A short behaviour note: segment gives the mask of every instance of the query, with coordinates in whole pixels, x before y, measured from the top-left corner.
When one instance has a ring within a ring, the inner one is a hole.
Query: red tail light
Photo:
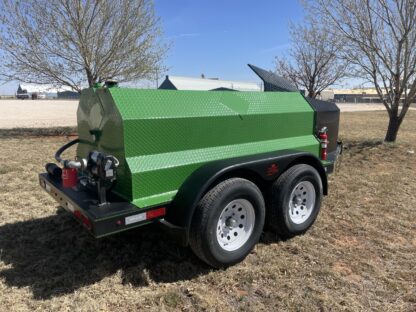
[[[74,211],[74,216],[80,220],[87,229],[91,229],[91,223],[89,219],[83,214],[78,210]]]
[[[146,219],[151,219],[164,216],[166,213],[166,209],[167,208],[164,207],[160,208],[152,210],[146,212]]]
[[[320,153],[321,160],[327,160],[327,149],[329,141],[328,142],[327,128],[325,127],[321,129],[319,133],[320,147],[321,148]]]

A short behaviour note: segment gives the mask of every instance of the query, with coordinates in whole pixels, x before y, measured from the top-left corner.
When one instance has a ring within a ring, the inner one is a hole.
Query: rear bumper
[[[337,146],[336,150],[330,153],[328,153],[328,159],[330,163],[330,164],[325,166],[325,170],[327,174],[330,174],[334,172],[335,167],[335,163],[340,155],[342,154],[343,150],[343,144],[341,141],[337,141]]]
[[[41,173],[39,177],[40,186],[60,204],[64,209],[72,214],[94,237],[98,238],[116,233],[147,224],[159,221],[163,217],[148,218],[147,212],[157,209],[163,208],[168,209],[168,205],[153,207],[146,209],[140,209],[132,204],[123,200],[112,193],[109,197],[109,203],[103,205],[99,205],[96,194],[87,191],[74,188],[64,188],[60,179],[53,178],[46,173]]]

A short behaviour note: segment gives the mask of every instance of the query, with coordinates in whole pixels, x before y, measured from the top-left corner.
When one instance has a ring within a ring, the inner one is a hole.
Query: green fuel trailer
[[[334,104],[305,98],[299,91],[255,92],[151,90],[122,88],[111,82],[103,86],[83,90],[77,114],[79,138],[63,146],[55,155],[61,167],[51,163],[46,165],[47,172],[39,175],[40,185],[66,209],[70,212],[97,238],[157,221],[173,236],[191,247],[202,260],[215,267],[229,266],[244,259],[258,240],[265,224],[282,236],[289,237],[303,233],[314,223],[319,211],[322,195],[327,194],[327,174],[332,172],[336,158],[340,151],[337,141],[339,117],[339,111]],[[72,160],[63,160],[60,153],[77,143],[76,157]]]

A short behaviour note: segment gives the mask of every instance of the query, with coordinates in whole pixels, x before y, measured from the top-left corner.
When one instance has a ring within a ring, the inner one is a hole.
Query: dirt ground
[[[383,104],[377,104],[357,103],[336,103],[339,108],[340,108],[341,112],[346,112],[375,111],[385,111],[385,108]],[[412,110],[416,110],[416,108],[412,106],[408,109]]]
[[[25,128],[40,128],[63,127],[76,127],[76,113],[78,104],[78,100],[0,100],[0,129]],[[385,110],[384,106],[380,104],[355,104],[342,103],[338,104],[342,112],[365,111],[376,111]],[[412,110],[416,109],[412,107]]]
[[[346,147],[335,174],[330,177],[330,195],[325,199],[319,218],[311,230],[304,235],[285,241],[271,233],[264,233],[260,242],[244,262],[225,270],[213,270],[197,259],[189,249],[176,245],[156,227],[147,227],[99,240],[94,240],[38,186],[37,177],[45,162],[50,161],[55,150],[69,138],[63,137],[10,137],[10,132],[0,132],[1,149],[0,156],[0,310],[9,311],[416,311],[416,197],[415,193],[416,165],[416,112],[411,111],[403,124],[397,144],[381,144],[387,122],[385,112],[342,113],[341,135]]]
[[[74,126],[76,125],[76,113],[78,105],[78,100],[0,100],[0,129],[21,128],[63,127]]]

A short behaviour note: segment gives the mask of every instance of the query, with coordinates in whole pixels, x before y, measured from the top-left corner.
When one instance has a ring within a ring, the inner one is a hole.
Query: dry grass
[[[94,240],[37,186],[37,174],[51,157],[56,148],[66,141],[65,137],[24,138],[1,137],[0,169],[0,310],[7,311],[22,310],[127,311],[150,310],[229,311],[233,310],[266,311],[286,310],[295,311],[416,311],[416,201],[415,186],[416,154],[410,152],[416,150],[416,112],[411,111],[401,131],[398,143],[393,145],[380,144],[386,124],[384,112],[360,113],[343,113],[341,135],[347,147],[337,173],[331,177],[330,194],[326,199],[318,221],[306,235],[282,242],[271,233],[265,233],[260,243],[244,262],[226,270],[212,270],[202,263],[188,249],[177,246],[156,227],[140,229],[101,240]]]

